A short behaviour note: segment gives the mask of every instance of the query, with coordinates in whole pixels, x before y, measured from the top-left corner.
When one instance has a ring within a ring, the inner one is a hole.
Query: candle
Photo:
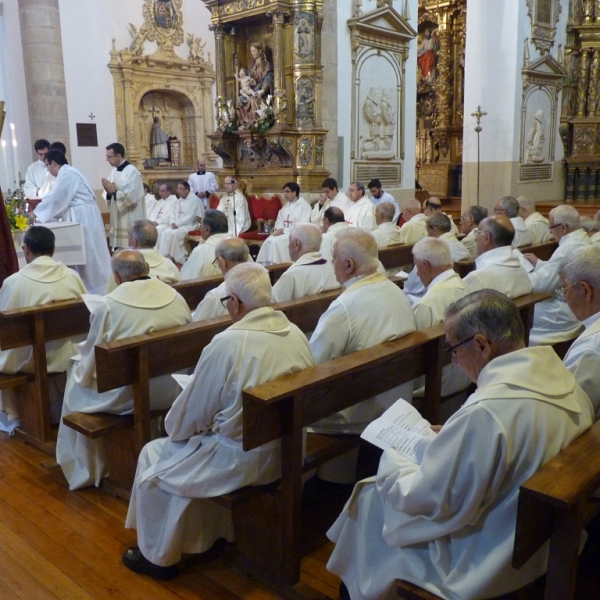
[[[13,141],[14,161],[15,177],[16,185],[15,189],[18,189],[20,187],[19,180],[19,164],[18,160],[17,141],[13,139]]]
[[[2,139],[1,143],[3,159],[4,175],[6,179],[6,183],[7,187],[6,186],[5,193],[10,187],[10,176],[8,166],[6,146],[6,141]]]

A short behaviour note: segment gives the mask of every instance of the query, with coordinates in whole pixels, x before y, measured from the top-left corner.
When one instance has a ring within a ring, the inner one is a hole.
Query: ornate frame
[[[556,31],[556,23],[558,22],[561,9],[560,0],[526,0],[528,11],[528,15],[531,22],[531,41],[537,50],[542,56],[547,53],[553,45]],[[547,18],[544,20],[539,19],[541,10],[547,11]]]

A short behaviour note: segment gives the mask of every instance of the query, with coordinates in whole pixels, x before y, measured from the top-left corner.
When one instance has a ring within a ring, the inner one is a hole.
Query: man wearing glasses
[[[497,291],[485,290],[468,295],[446,310],[445,333],[452,360],[478,385],[466,402],[441,428],[437,436],[423,450],[420,461],[415,462],[393,447],[383,452],[376,479],[361,481],[344,510],[327,534],[336,545],[327,567],[343,579],[340,598],[376,599],[382,597],[397,579],[408,580],[443,598],[490,598],[509,593],[539,578],[547,568],[547,555],[540,551],[518,571],[511,566],[519,486],[594,422],[594,412],[590,400],[550,347],[525,348],[523,326],[516,304]]]
[[[549,229],[558,242],[558,247],[548,261],[544,261],[529,253],[523,255],[533,265],[534,269],[529,275],[532,283],[534,292],[553,294],[559,284],[559,269],[561,261],[578,247],[591,245],[587,232],[580,227],[580,215],[574,207],[566,205],[561,205],[554,208],[549,215]],[[566,302],[557,296],[536,305],[533,326],[530,333],[530,345],[551,344],[572,339],[582,331],[583,327],[578,319],[574,315]]]
[[[472,205],[461,215],[460,222],[460,231],[465,237],[460,241],[468,250],[471,258],[474,259],[477,257],[476,242],[475,236],[477,228],[482,220],[488,216],[488,212],[487,208],[476,205]]]

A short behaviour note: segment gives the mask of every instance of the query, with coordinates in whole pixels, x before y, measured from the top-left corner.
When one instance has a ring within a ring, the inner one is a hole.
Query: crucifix
[[[154,105],[152,105],[148,112],[150,112],[154,119],[160,112],[160,110]]]
[[[487,112],[483,112],[479,104],[476,112],[471,114],[471,116],[476,117],[476,124],[475,130],[477,134],[477,199],[477,205],[481,204],[480,203],[480,134],[483,128],[480,126],[481,118],[487,115]]]
[[[91,114],[87,116],[93,121],[94,120],[96,116],[92,113],[94,112],[90,113]]]
[[[290,227],[293,223],[292,219],[291,221],[288,215],[288,217],[284,222],[283,220],[284,225],[286,228]]]

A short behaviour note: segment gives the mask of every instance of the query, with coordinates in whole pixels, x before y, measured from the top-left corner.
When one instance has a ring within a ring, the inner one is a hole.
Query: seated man
[[[63,407],[63,416],[76,412],[109,412],[119,414],[128,414],[133,410],[133,392],[130,386],[100,393],[96,389],[96,367],[94,349],[96,344],[113,341],[191,322],[191,314],[184,298],[171,287],[154,278],[148,277],[148,266],[142,254],[135,250],[122,250],[113,255],[111,263],[118,285],[114,291],[104,297],[92,313],[90,319],[90,329],[87,340],[80,345],[80,355],[74,357],[69,371]],[[90,485],[98,486],[105,475],[104,439],[91,439],[64,425],[61,418],[56,449],[56,459],[62,469],[71,490]],[[153,379],[151,390],[151,409],[163,409],[169,407],[177,394],[177,385],[169,375]]]
[[[18,309],[57,301],[78,299],[87,292],[81,278],[75,271],[52,259],[55,248],[55,235],[53,231],[43,226],[32,226],[25,232],[23,247],[26,264],[21,270],[5,279],[0,289],[0,310]],[[47,373],[63,373],[67,371],[69,359],[75,352],[76,339],[67,338],[46,342]],[[25,347],[0,351],[0,373],[13,374],[20,371],[30,373],[34,371],[32,347]],[[10,431],[18,424],[14,390],[7,389],[0,391],[0,429]],[[64,376],[61,383],[51,378],[51,401],[61,402],[64,383]]]
[[[401,228],[401,235],[402,243],[407,244],[415,244],[418,240],[427,236],[427,228],[426,226],[427,216],[421,213],[421,205],[417,199],[407,199],[402,204],[402,212],[405,222]]]
[[[377,205],[375,211],[375,220],[377,228],[371,232],[376,241],[378,248],[383,248],[392,245],[401,244],[402,236],[401,229],[396,224],[394,220],[395,208],[393,204],[386,202],[382,202]]]
[[[149,276],[157,278],[164,283],[171,285],[180,281],[181,277],[179,270],[173,262],[160,254],[155,248],[158,236],[156,226],[149,220],[138,220],[131,225],[128,231],[128,240],[129,248],[139,251],[143,256],[149,268]],[[118,285],[113,273],[108,283],[106,294],[115,290]]]
[[[177,198],[174,194],[173,185],[166,183],[159,185],[159,199],[154,206],[152,213],[148,217],[151,222],[157,227],[158,234],[169,227],[174,214],[174,209]]]
[[[337,181],[332,178],[326,178],[322,184],[322,193],[317,203],[313,207],[311,213],[311,222],[321,227],[323,223],[323,217],[327,209],[335,207],[338,208],[345,214],[350,205],[350,200],[344,193],[339,191]]]
[[[550,237],[550,231],[548,228],[548,220],[536,210],[535,200],[522,196],[517,198],[517,201],[519,205],[519,214],[524,220],[525,224],[530,230],[532,237],[532,243],[536,244],[548,241]]]
[[[514,228],[510,220],[505,216],[498,216],[494,215],[483,219],[479,225],[476,237],[477,249],[476,270],[471,272],[464,278],[464,282],[469,292],[485,289],[495,289],[512,299],[532,292],[532,285],[528,275],[517,256],[513,252],[511,245],[514,235]]]
[[[470,259],[470,254],[466,248],[457,238],[451,229],[451,219],[445,214],[440,211],[436,211],[428,218],[427,225],[429,236],[445,241],[449,246],[452,258],[452,262],[465,259]]]
[[[422,206],[423,210],[423,214],[428,218],[436,214],[444,214],[450,220],[451,226],[451,230],[455,237],[459,234],[458,228],[451,217],[442,211],[442,202],[438,197],[432,196],[424,201]]]
[[[177,186],[177,192],[179,196],[174,205],[170,220],[170,225],[160,233],[157,245],[157,249],[163,256],[172,258],[177,263],[182,264],[185,262],[186,254],[184,246],[185,238],[189,232],[195,230],[198,225],[199,220],[204,216],[205,209],[201,199],[191,193],[189,184],[185,181],[180,181]]]
[[[523,256],[533,265],[534,269],[529,275],[534,292],[553,294],[559,286],[559,269],[561,261],[578,247],[591,245],[590,239],[587,234],[580,226],[580,215],[573,206],[565,205],[560,205],[551,210],[549,214],[549,227],[558,243],[558,247],[548,261],[541,260],[533,254],[527,253]],[[567,303],[558,296],[554,296],[549,299],[537,304],[535,308],[533,326],[530,332],[530,345],[553,344],[575,338],[583,329],[582,325],[572,312]]]
[[[283,302],[303,297],[308,295],[339,288],[331,263],[322,257],[319,251],[322,240],[322,234],[316,225],[309,223],[302,223],[294,226],[289,236],[289,255],[294,262],[281,276],[273,287],[273,302]]]
[[[507,216],[513,225],[515,231],[515,235],[512,244],[513,248],[532,245],[533,241],[533,235],[525,223],[524,219],[519,215],[520,207],[518,201],[513,196],[504,196],[497,199],[494,208],[494,214]]]
[[[562,296],[577,319],[581,321],[585,329],[573,343],[563,360],[566,367],[574,376],[577,382],[588,395],[595,409],[596,418],[600,417],[600,252],[600,248],[593,244],[576,248],[567,256],[562,259],[559,269],[560,288],[559,295]]]
[[[233,542],[233,527],[229,510],[204,499],[221,495],[245,486],[265,484],[280,478],[280,439],[247,452],[242,450],[242,390],[273,380],[285,374],[309,368],[314,362],[304,334],[281,313],[271,308],[271,285],[267,271],[261,265],[248,263],[232,268],[225,277],[226,295],[223,299],[233,322],[229,328],[216,336],[203,351],[190,383],[174,403],[166,418],[165,425],[168,436],[146,444],[140,456],[125,527],[137,529],[139,547],[131,548],[124,553],[123,562],[131,570],[160,579],[170,579],[177,574],[176,564],[184,553],[198,553],[207,550],[221,536]]]
[[[365,196],[365,186],[359,181],[355,181],[349,187],[348,193],[350,200],[350,205],[344,212],[346,220],[351,227],[356,227],[371,230],[375,229],[375,207],[368,197]]]
[[[225,193],[220,200],[217,210],[222,212],[226,216],[228,223],[228,233],[232,236],[237,236],[251,228],[251,219],[247,201],[243,193],[238,187],[238,180],[232,176],[226,176],[224,181]]]
[[[412,252],[415,264],[415,270],[426,291],[424,296],[416,300],[413,306],[417,324],[417,329],[422,330],[443,323],[446,308],[452,303],[464,297],[467,292],[465,284],[452,267],[453,262],[448,244],[439,238],[429,237],[422,239],[414,245]],[[442,389],[442,397],[464,389],[469,386],[469,379],[454,365],[448,365],[443,368]],[[424,386],[424,377],[415,382],[415,389]],[[444,214],[438,213],[429,219],[442,217],[447,218]],[[416,395],[422,396],[422,392]]]
[[[331,262],[333,254],[333,249],[337,235],[341,232],[349,228],[348,222],[346,224],[344,213],[340,208],[334,207],[330,207],[323,212],[323,221],[322,230],[323,234],[321,248],[320,250],[323,258]]]
[[[371,201],[376,207],[383,203],[390,203],[394,208],[394,214],[392,218],[392,223],[397,224],[400,214],[400,209],[397,200],[390,194],[382,189],[382,185],[380,180],[375,178],[369,182],[368,187],[371,194]]]
[[[519,490],[519,486],[593,423],[594,413],[588,398],[551,348],[525,348],[523,323],[514,303],[496,291],[486,290],[468,295],[446,309],[445,331],[452,359],[479,386],[466,402],[444,425],[435,439],[425,446],[417,464],[395,449],[384,450],[376,477],[359,483],[341,515],[327,534],[336,545],[327,568],[343,579],[340,598],[379,600],[397,578],[414,583],[443,598],[467,600],[490,598],[509,593],[537,579],[547,569],[547,552],[537,552],[519,571],[511,566]]]
[[[244,240],[234,237],[221,240],[217,245],[215,249],[216,265],[224,276],[234,267],[240,264],[253,261],[250,257],[248,247]],[[197,321],[215,318],[230,315],[220,299],[226,296],[225,285],[224,280],[219,286],[207,292],[204,298],[198,305],[192,316],[193,321]]]
[[[289,236],[291,230],[294,225],[300,223],[311,223],[311,208],[304,198],[300,197],[300,188],[298,184],[294,182],[288,182],[283,189],[286,198],[286,202],[278,213],[273,234],[264,241],[257,256],[256,262],[263,264],[286,263],[291,262],[288,250]]]
[[[228,222],[225,214],[217,210],[211,209],[207,209],[200,225],[198,228],[201,234],[203,242],[198,245],[192,252],[181,270],[181,276],[182,280],[186,280],[220,275],[220,271],[216,265],[215,253],[215,249],[218,243],[229,236],[228,229]]]
[[[461,233],[465,234],[461,242],[467,249],[471,259],[475,259],[477,256],[476,245],[476,239],[475,237],[477,228],[482,220],[488,216],[487,208],[476,205],[471,205],[462,215],[460,221],[460,227]]]

